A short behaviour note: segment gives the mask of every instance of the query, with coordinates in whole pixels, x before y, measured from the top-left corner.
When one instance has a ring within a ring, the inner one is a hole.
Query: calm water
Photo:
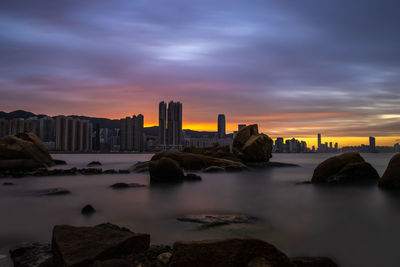
[[[274,161],[297,163],[301,168],[282,168],[235,173],[201,174],[203,181],[165,187],[134,188],[121,191],[113,190],[107,187],[116,182],[135,182],[149,184],[148,174],[138,174],[29,178],[0,180],[1,184],[7,181],[15,182],[15,186],[0,186],[0,254],[6,255],[9,247],[24,241],[37,241],[50,242],[52,227],[56,224],[93,225],[105,222],[111,222],[128,227],[133,231],[150,233],[152,243],[172,244],[174,240],[188,240],[243,236],[257,237],[275,245],[291,256],[330,256],[342,266],[400,266],[400,253],[398,253],[398,244],[400,236],[400,194],[389,193],[374,187],[321,187],[309,185],[295,185],[300,181],[309,180],[317,164],[331,155],[327,154],[274,154]],[[255,216],[261,219],[259,223],[252,225],[223,226],[205,230],[197,230],[194,224],[176,221],[176,218],[183,215],[204,212],[236,212]],[[54,158],[66,160],[69,166],[84,167],[89,161],[98,160],[103,163],[103,168],[126,168],[136,162],[149,159],[152,155],[117,154],[81,155],[56,154]],[[368,161],[382,174],[392,154],[364,154],[364,158]],[[54,187],[64,187],[71,191],[72,195],[39,197],[32,194],[31,191]],[[90,218],[80,215],[80,209],[89,202],[99,211]],[[0,259],[0,266],[7,266],[10,262]]]

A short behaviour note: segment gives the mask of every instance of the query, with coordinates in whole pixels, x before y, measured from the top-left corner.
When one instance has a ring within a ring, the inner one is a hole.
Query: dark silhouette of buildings
[[[223,139],[221,138],[225,138],[226,134],[226,124],[225,115],[223,114],[219,114],[218,117],[218,138]]]
[[[159,139],[160,145],[166,145],[167,143],[167,104],[163,101],[159,103]]]
[[[120,120],[120,150],[125,151],[144,151],[144,136],[143,132],[144,122],[144,118],[142,114],[137,115],[133,115],[132,118],[128,117]]]

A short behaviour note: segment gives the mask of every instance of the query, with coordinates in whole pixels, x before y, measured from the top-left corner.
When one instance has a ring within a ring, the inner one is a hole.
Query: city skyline
[[[5,112],[21,108],[54,116],[61,114],[81,114],[118,119],[140,112],[146,117],[146,126],[157,125],[158,118],[152,107],[158,104],[156,99],[173,99],[185,103],[184,128],[199,130],[215,130],[215,114],[224,113],[228,117],[226,131],[234,131],[240,122],[257,123],[262,131],[272,136],[291,136],[309,138],[321,131],[324,136],[343,137],[338,143],[362,143],[364,136],[377,136],[377,143],[395,143],[400,131],[399,79],[400,65],[397,50],[400,43],[397,31],[400,18],[394,11],[399,9],[400,3],[390,0],[378,5],[373,1],[333,1],[326,3],[307,0],[302,2],[272,1],[241,2],[237,1],[190,1],[172,1],[169,6],[161,6],[157,1],[135,2],[89,2],[84,5],[73,1],[55,6],[50,1],[27,1],[23,4],[5,0],[0,5],[0,53],[3,64],[0,70],[0,105]]]

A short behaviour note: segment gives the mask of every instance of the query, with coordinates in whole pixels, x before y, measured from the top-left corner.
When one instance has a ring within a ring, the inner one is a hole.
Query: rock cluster
[[[178,162],[168,157],[161,157],[161,158],[149,161],[149,165],[150,181],[152,184],[157,183],[176,183],[186,181],[197,181],[201,180],[201,177],[197,175],[192,173],[185,175],[182,168]]]
[[[43,167],[47,167],[55,165],[54,161],[48,152],[44,145],[38,137],[32,133],[20,133],[13,136],[7,136],[1,139],[0,140],[0,170],[5,171],[11,171],[15,170],[22,171],[31,171]]]
[[[376,183],[379,179],[379,175],[372,165],[368,163],[363,159],[359,153],[355,152],[348,152],[340,155],[332,157],[320,163],[314,171],[311,183],[336,184],[348,184],[371,183]]]
[[[14,170],[0,171],[3,177],[10,177],[17,178],[27,176],[54,176],[77,175],[79,174],[84,175],[88,175],[111,174],[126,174],[130,173],[129,170],[125,170],[121,169],[119,170],[109,169],[104,171],[100,168],[85,168],[77,169],[79,168],[63,169],[55,169],[39,168],[32,171]]]
[[[382,177],[379,181],[379,186],[383,188],[394,189],[400,189],[400,153],[394,155],[390,161]]]
[[[273,245],[261,240],[249,238],[234,238],[215,240],[180,242],[175,242],[172,249],[166,245],[150,246],[150,235],[133,233],[128,229],[107,223],[92,227],[77,227],[65,225],[58,225],[53,228],[52,244],[50,245],[36,243],[19,246],[11,250],[10,254],[15,266],[46,267],[78,267],[82,266],[97,267],[139,267],[148,267],[152,266],[162,267],[166,266],[175,267],[185,267],[189,266],[198,267],[242,266],[299,267],[313,266],[338,267],[335,263],[327,258],[315,258],[305,257],[292,259]]]

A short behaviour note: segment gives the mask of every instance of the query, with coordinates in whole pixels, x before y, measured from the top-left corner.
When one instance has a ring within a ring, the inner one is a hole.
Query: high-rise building
[[[284,139],[282,137],[278,137],[275,142],[276,152],[281,153],[285,152],[284,151]]]
[[[168,110],[167,112],[168,116],[167,121],[167,144],[173,146],[179,146],[183,145],[182,123],[182,105],[180,102],[176,102],[170,101],[168,105]]]
[[[372,154],[372,152],[376,152],[376,142],[375,137],[370,136],[369,139],[369,150]]]
[[[135,151],[143,151],[144,149],[144,134],[143,130],[144,126],[144,118],[142,114],[140,114],[135,118],[133,115],[133,134],[134,138],[133,147]]]
[[[120,133],[120,149],[126,151],[143,151],[144,149],[143,126],[144,128],[144,118],[142,114],[137,115],[139,116],[133,115],[132,118],[128,117],[120,120],[121,124]]]
[[[238,131],[239,131],[247,126],[245,125],[247,124],[239,124],[238,127]]]
[[[321,135],[322,134],[318,133],[318,145],[317,149],[320,149],[321,147]]]
[[[338,150],[338,143],[336,141],[334,148],[335,146],[335,152],[339,151]]]
[[[57,116],[55,120],[55,149],[60,151],[77,152],[86,152],[90,150],[90,132],[89,121],[85,120],[81,120],[76,118],[61,116]]]
[[[159,103],[159,139],[160,145],[166,145],[167,141],[167,106],[165,102],[163,101]]]
[[[218,117],[218,138],[225,138],[226,134],[226,124],[225,115],[223,114],[219,114]]]
[[[0,138],[4,137],[9,135],[9,121],[4,119],[0,119]]]
[[[67,149],[67,118],[64,116],[57,116],[55,120],[56,120],[56,126],[55,130],[56,140],[56,150],[62,151],[66,151]]]

